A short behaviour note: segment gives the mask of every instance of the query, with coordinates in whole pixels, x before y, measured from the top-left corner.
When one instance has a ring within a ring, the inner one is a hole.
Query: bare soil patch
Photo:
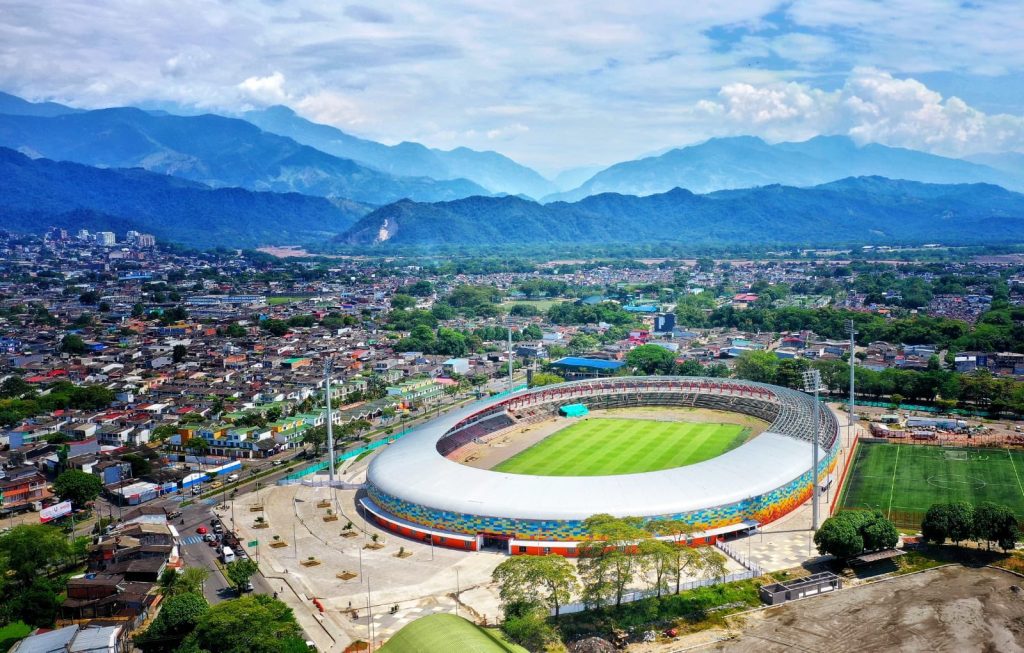
[[[1024,579],[1008,572],[991,568],[949,566],[880,582],[867,584],[811,599],[794,602],[739,618],[743,622],[733,624],[739,632],[739,638],[715,644],[710,650],[753,653],[826,650],[832,653],[871,651],[999,651],[1003,653],[1024,652],[1024,594],[1019,588]]]

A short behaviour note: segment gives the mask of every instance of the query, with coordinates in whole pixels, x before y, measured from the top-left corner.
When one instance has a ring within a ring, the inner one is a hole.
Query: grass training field
[[[900,512],[923,513],[935,502],[967,501],[976,504],[987,501],[1010,506],[1019,516],[1024,516],[1024,452],[1001,449],[953,449],[936,446],[863,443],[859,448],[842,501],[843,507],[878,509],[895,519]]]
[[[598,476],[648,472],[689,465],[713,458],[743,443],[750,431],[741,425],[602,418],[579,421],[559,431],[494,467],[494,471],[522,474],[554,476]]]

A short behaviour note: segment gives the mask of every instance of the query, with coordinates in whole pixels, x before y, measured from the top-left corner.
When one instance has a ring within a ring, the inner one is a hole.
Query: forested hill
[[[221,246],[240,247],[299,242],[308,243],[333,236],[344,231],[370,209],[364,205],[290,193],[254,192],[237,188],[213,189],[201,184],[138,169],[101,169],[79,164],[29,158],[10,149],[0,148],[0,229],[21,232],[38,232],[52,225],[69,229],[110,230],[120,234],[130,230],[152,233],[159,239],[201,247]]]
[[[573,203],[557,202],[545,205],[513,197],[476,197],[430,204],[405,201],[385,206],[366,216],[338,240],[349,245],[471,246],[508,244],[682,242],[693,244],[757,243],[762,244],[907,243],[917,242],[980,243],[1019,241],[1024,237],[1024,196],[989,184],[930,184],[877,177],[857,177],[808,188],[799,188],[776,185],[698,195],[678,188],[665,193],[643,197],[612,194],[595,195]]]

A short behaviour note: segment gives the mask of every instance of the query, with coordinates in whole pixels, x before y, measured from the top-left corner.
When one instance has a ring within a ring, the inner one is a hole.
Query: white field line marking
[[[1024,486],[1021,485],[1021,481],[1019,476],[1012,456],[1008,448],[1007,451],[1008,458],[1009,458],[1017,480],[1018,487],[1024,497]]]
[[[895,459],[894,468],[891,485],[890,492],[890,498],[889,505],[887,513],[887,518],[891,518],[891,513],[893,498],[896,475],[898,467],[898,463],[899,455],[901,447],[897,447],[897,453]]]

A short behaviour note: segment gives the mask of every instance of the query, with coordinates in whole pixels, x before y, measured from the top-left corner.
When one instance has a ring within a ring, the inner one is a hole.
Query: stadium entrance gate
[[[513,536],[493,533],[479,533],[480,543],[481,550],[496,550],[506,553],[510,553],[510,542]]]

